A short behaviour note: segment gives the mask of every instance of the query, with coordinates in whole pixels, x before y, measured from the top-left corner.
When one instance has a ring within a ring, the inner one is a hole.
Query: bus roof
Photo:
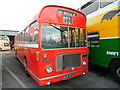
[[[86,16],[84,14],[77,10],[70,8],[62,6],[52,5],[48,5],[44,7],[43,8],[40,13],[39,16],[38,21],[43,22],[52,23],[59,24],[57,23],[61,24],[65,24],[63,21],[63,16],[69,16],[69,15],[62,14],[58,12],[59,9],[63,10],[64,12],[64,10],[68,12],[72,12],[77,14],[77,16],[71,16],[69,17],[72,17],[73,20],[71,21],[73,21],[71,25],[80,27],[84,27],[85,29],[86,23]]]
[[[82,14],[85,16],[82,12],[79,11],[68,7],[56,5],[46,5],[48,6],[44,6],[41,11],[45,8],[49,7],[53,7],[64,8],[72,10]]]
[[[29,22],[27,25],[29,25],[36,20],[40,22],[52,23],[56,23],[57,25],[57,23],[61,24],[65,24],[63,22],[63,14],[60,14],[57,12],[59,8],[60,9],[65,10],[77,13],[79,17],[73,17],[76,21],[75,23],[73,20],[73,26],[75,26],[84,27],[85,29],[86,23],[86,16],[81,12],[77,10],[70,8],[62,6],[54,5],[48,5],[44,7],[43,7],[40,12],[35,15]]]
[[[97,0],[91,0],[85,4],[81,7],[81,10],[85,8],[95,2]]]
[[[62,24],[60,25],[64,24],[63,21],[63,16],[65,15],[58,13],[58,9],[60,9],[68,11],[77,13],[78,17],[71,17],[74,19],[72,24],[71,25],[71,26],[75,26],[83,28],[86,28],[86,16],[81,12],[77,10],[70,8],[62,6],[54,5],[48,5],[44,7],[43,7],[39,13],[38,13],[28,22],[26,27],[27,27],[32,23],[36,21],[40,22],[49,23]],[[21,32],[22,32],[21,30],[18,34]]]

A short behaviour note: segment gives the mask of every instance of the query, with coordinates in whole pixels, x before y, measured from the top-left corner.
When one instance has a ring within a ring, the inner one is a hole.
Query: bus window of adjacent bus
[[[100,46],[100,32],[99,31],[96,31],[92,32],[88,32],[88,47],[95,48],[99,48]]]
[[[29,28],[31,29],[30,32],[30,43],[34,43],[38,41],[38,22],[37,21],[33,23],[29,26],[33,28],[34,29]]]
[[[82,47],[86,47],[86,31],[83,29],[77,29],[74,27],[57,26],[53,25],[55,26],[46,25],[43,25],[42,28],[42,48],[45,49],[61,48],[71,48]],[[78,33],[81,35],[76,34]]]
[[[100,7],[102,8],[118,0],[101,0],[100,3]]]
[[[98,0],[91,0],[93,1],[89,2],[82,7],[81,6],[81,11],[86,15],[90,14],[91,13],[96,11],[96,9],[97,11],[99,7],[99,3]]]

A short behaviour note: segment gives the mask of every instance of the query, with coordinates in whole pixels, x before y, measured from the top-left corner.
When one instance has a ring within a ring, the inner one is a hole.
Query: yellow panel
[[[88,32],[99,31],[100,31],[100,38],[116,37],[120,37],[120,33],[118,36],[118,26],[119,28],[118,23],[118,17],[120,18],[120,16],[118,16],[113,17],[110,21],[110,19],[108,20],[103,20],[105,21],[101,22],[102,17],[107,13],[109,12],[109,11],[102,14],[96,16],[92,18],[88,19],[87,26],[87,28]],[[116,8],[110,11],[117,10],[120,8],[120,7],[118,8]]]

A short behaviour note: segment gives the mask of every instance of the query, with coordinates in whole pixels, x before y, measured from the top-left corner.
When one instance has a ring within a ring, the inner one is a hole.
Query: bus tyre
[[[17,56],[17,51],[15,51],[15,57],[18,62],[20,62]]]
[[[120,83],[120,60],[115,60],[117,61],[112,62],[110,66],[110,74],[113,79],[119,83]]]
[[[27,65],[26,58],[24,58],[24,70],[27,76],[29,76],[29,74],[27,72]]]
[[[16,60],[19,62],[20,62],[16,54],[15,56]]]

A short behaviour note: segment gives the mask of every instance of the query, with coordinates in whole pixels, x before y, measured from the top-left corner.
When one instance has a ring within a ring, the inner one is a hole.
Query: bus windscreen
[[[61,26],[55,25],[43,25],[42,28],[42,48],[45,49],[49,49],[64,48],[73,48],[82,47],[86,47],[86,33],[85,29],[83,29],[72,27]]]
[[[8,37],[4,36],[0,36],[0,40],[2,40],[9,41]]]

